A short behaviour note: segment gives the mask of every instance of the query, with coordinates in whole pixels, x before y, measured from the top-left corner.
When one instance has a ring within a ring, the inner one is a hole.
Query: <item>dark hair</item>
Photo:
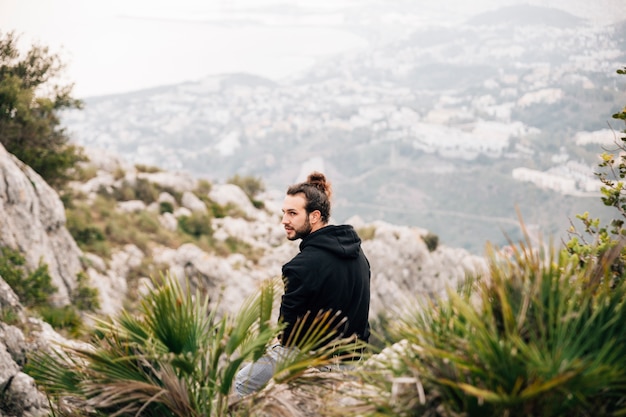
[[[327,223],[330,216],[330,199],[332,194],[331,185],[323,174],[319,172],[312,172],[308,177],[306,181],[301,183],[295,184],[288,187],[287,192],[288,195],[295,195],[299,193],[303,193],[306,200],[305,210],[308,214],[316,210],[320,211],[322,223]]]

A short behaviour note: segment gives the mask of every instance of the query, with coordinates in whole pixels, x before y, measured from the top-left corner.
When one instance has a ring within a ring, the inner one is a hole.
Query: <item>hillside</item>
[[[211,305],[220,315],[237,313],[245,299],[256,292],[263,281],[280,276],[280,267],[298,252],[297,243],[286,240],[280,224],[280,204],[257,195],[254,200],[235,184],[213,184],[184,174],[130,165],[117,155],[95,149],[85,149],[90,160],[76,168],[76,179],[62,199],[40,176],[0,146],[0,249],[3,255],[0,271],[0,384],[3,394],[0,411],[9,415],[46,415],[48,402],[23,369],[27,356],[57,343],[69,345],[80,342],[66,339],[51,328],[50,323],[67,337],[77,337],[99,317],[115,316],[123,310],[133,312],[142,300],[142,295],[161,277],[168,275],[190,284],[201,293],[211,295]],[[351,222],[363,238],[363,249],[369,257],[372,271],[371,321],[375,325],[384,317],[400,312],[416,300],[443,295],[448,287],[455,288],[467,275],[484,272],[485,260],[460,249],[438,245],[436,237],[424,229],[393,225],[380,221],[368,223],[354,217]],[[44,298],[34,302],[30,297],[44,290]],[[6,285],[10,277],[13,287]]]

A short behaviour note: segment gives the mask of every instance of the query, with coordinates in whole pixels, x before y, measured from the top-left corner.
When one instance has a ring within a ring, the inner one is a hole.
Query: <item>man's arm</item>
[[[309,291],[306,287],[301,279],[292,271],[285,269],[283,272],[283,279],[285,287],[285,291],[280,306],[280,316],[279,320],[286,325],[281,336],[281,343],[287,346],[296,344],[297,340],[292,340],[295,336],[291,335],[299,318],[301,318],[306,314],[308,305],[307,301],[310,297]]]

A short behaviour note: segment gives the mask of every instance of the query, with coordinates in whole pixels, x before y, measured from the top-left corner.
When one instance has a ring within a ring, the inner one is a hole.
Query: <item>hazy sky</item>
[[[198,79],[210,74],[244,71],[277,79],[307,68],[318,58],[367,46],[367,40],[342,28],[343,16],[335,11],[356,2],[347,0],[290,0],[281,2],[307,12],[302,14],[278,12],[280,8],[268,9],[274,2],[270,0],[180,0],[176,1],[148,0],[0,0],[0,29],[3,33],[14,29],[20,36],[23,49],[35,42],[48,46],[62,57],[67,66],[65,73],[69,81],[75,83],[74,96],[81,97],[122,92],[160,85]]]
[[[0,32],[15,30],[20,37],[23,50],[35,42],[49,47],[53,53],[58,53],[67,66],[65,73],[68,82],[75,83],[74,95],[79,98],[137,90],[149,87],[199,79],[208,75],[233,72],[247,72],[275,79],[293,75],[309,67],[318,59],[368,46],[368,41],[362,32],[354,31],[354,22],[349,20],[359,13],[360,30],[371,28],[380,32],[397,30],[402,26],[447,22],[459,22],[475,13],[515,3],[555,6],[585,17],[600,13],[600,17],[617,15],[626,16],[626,1],[620,0],[426,0],[106,0],[0,0]],[[409,14],[395,6],[410,4],[417,13]],[[374,22],[369,26],[366,10],[373,10]],[[382,21],[388,24],[383,30],[379,27]]]

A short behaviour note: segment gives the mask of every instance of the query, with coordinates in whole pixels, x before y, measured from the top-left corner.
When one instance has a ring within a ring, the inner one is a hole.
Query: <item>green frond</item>
[[[600,259],[581,266],[577,261],[551,248],[534,249],[528,242],[521,242],[508,257],[491,247],[489,254],[489,276],[475,278],[469,287],[462,288],[434,301],[426,300],[417,303],[418,307],[399,318],[389,330],[394,338],[407,342],[387,359],[379,359],[378,364],[395,375],[402,370],[406,374],[419,376],[431,398],[437,398],[449,408],[451,413],[463,412],[468,416],[499,415],[517,416],[608,415],[624,410],[623,399],[626,395],[626,314],[626,283],[612,279],[609,261]],[[384,392],[391,389],[384,373],[371,375],[371,382]]]

